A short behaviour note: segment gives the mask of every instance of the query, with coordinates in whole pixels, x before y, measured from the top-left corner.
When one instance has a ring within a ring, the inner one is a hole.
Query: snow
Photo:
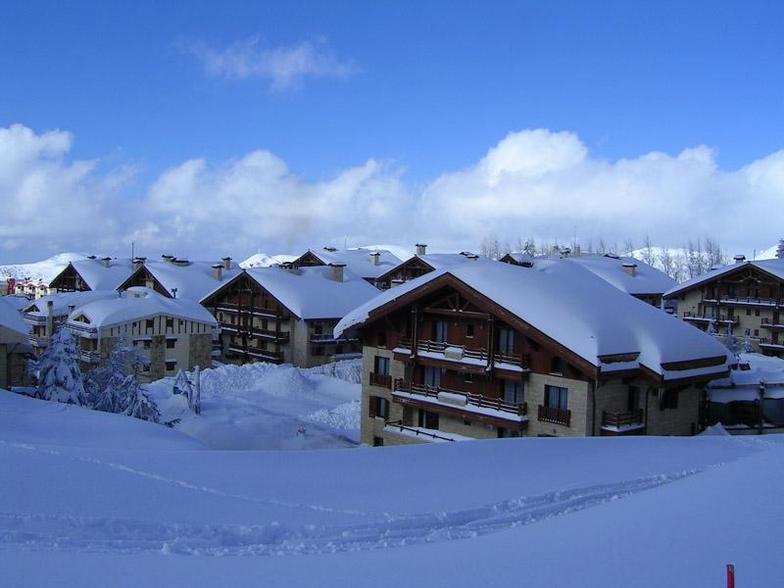
[[[737,362],[733,366],[728,377],[711,381],[709,385],[709,397],[712,402],[725,403],[737,401],[755,401],[759,399],[760,382],[764,382],[765,388],[765,398],[772,399],[779,399],[784,398],[784,359],[755,353],[739,353]]]
[[[240,268],[246,269],[256,267],[266,267],[291,262],[298,258],[298,256],[281,254],[271,256],[261,252],[258,252],[238,264]]]
[[[132,260],[125,258],[113,258],[109,262],[107,267],[100,258],[93,259],[82,259],[69,262],[78,273],[91,290],[116,290],[131,274],[133,270],[133,264]]]
[[[632,295],[655,294],[661,295],[676,284],[675,280],[660,270],[632,257],[610,257],[602,255],[584,255],[565,259],[564,262],[579,264],[620,290]],[[623,264],[635,264],[634,275],[624,270]]]
[[[246,585],[343,587],[373,585],[474,586],[492,577],[492,585],[581,587],[604,584],[645,588],[665,585],[700,587],[724,586],[725,564],[734,563],[741,585],[763,587],[780,585],[778,521],[784,520],[780,490],[784,482],[784,445],[780,436],[668,438],[509,439],[467,443],[440,443],[392,448],[285,452],[210,450],[175,430],[125,417],[64,406],[0,392],[0,560],[4,584],[32,586]]]
[[[315,449],[349,447],[358,445],[360,384],[354,380],[361,369],[361,361],[339,363],[333,371],[344,379],[329,376],[312,369],[301,369],[286,365],[255,363],[241,366],[227,365],[201,371],[201,414],[197,416],[188,410],[186,397],[172,394],[173,378],[165,378],[147,385],[146,390],[155,401],[161,413],[160,422],[178,420],[175,429],[193,437],[214,449],[270,450]],[[326,366],[319,366],[326,373]]]
[[[380,292],[366,281],[346,268],[343,269],[343,282],[337,281],[331,278],[333,268],[326,266],[313,266],[293,270],[276,267],[245,269],[248,276],[254,280],[290,311],[300,319],[336,319],[342,317],[350,310],[366,302]]]
[[[47,284],[51,282],[69,263],[73,261],[86,259],[87,255],[82,253],[64,252],[55,255],[42,261],[20,264],[14,264],[0,265],[0,280],[5,280],[12,278],[18,281],[26,279],[43,282]]]
[[[357,248],[361,250],[380,251],[388,251],[395,257],[402,261],[410,259],[413,255],[411,248],[397,245],[381,244],[375,244],[373,245],[364,245]]]
[[[232,262],[231,269],[221,269],[221,280],[214,278],[214,271],[212,266],[223,262],[207,261],[190,261],[186,264],[182,265],[162,260],[146,260],[144,266],[170,295],[179,299],[185,299],[197,302],[201,300],[209,293],[224,285],[241,272],[241,268]]]
[[[488,416],[496,418],[520,423],[528,420],[527,416],[517,414],[510,412],[489,407],[466,403],[459,406],[460,412],[466,412],[478,415]],[[428,397],[418,394],[395,390],[392,395],[402,399],[413,400],[418,402],[431,404],[447,408],[455,408],[457,397],[461,397],[465,403],[465,396],[454,394],[446,396],[439,392],[438,397]]]
[[[62,317],[68,315],[70,306],[77,308],[87,303],[98,300],[116,299],[118,296],[117,290],[98,290],[96,291],[83,291],[58,293],[44,296],[33,301],[29,301],[22,310],[28,318],[35,319],[45,319],[48,314],[47,304],[50,300],[53,303],[52,310],[53,317]]]
[[[335,333],[339,334],[366,321],[372,313],[444,275],[448,274],[477,291],[594,365],[600,365],[602,356],[638,354],[637,361],[662,376],[679,377],[677,372],[666,373],[660,364],[711,357],[728,357],[727,350],[712,337],[646,303],[624,293],[579,265],[558,260],[541,260],[531,269],[498,262],[465,263],[432,272],[382,293],[369,302],[348,313],[336,326]],[[718,365],[699,372],[721,374],[726,366]]]
[[[75,327],[84,327],[85,323],[75,320],[80,317],[84,317],[88,320],[89,326],[96,329],[103,328],[160,315],[205,323],[211,326],[217,326],[217,322],[210,312],[196,302],[185,299],[171,299],[161,295],[151,289],[135,287],[121,293],[115,293],[114,298],[95,300],[77,308],[69,315],[68,324]]]
[[[665,297],[672,297],[707,282],[741,268],[752,266],[758,269],[773,275],[780,280],[784,280],[784,259],[764,259],[758,260],[745,261],[740,263],[734,263],[712,270],[692,279],[679,283],[664,294]]]
[[[375,278],[387,272],[400,264],[401,260],[389,251],[380,249],[371,249],[357,248],[331,251],[324,249],[308,250],[326,265],[333,263],[345,264],[347,270],[362,278]],[[379,264],[371,263],[371,255],[374,251],[379,253]]]
[[[28,325],[23,319],[16,305],[6,300],[7,297],[3,296],[0,299],[0,329],[10,330],[17,335],[21,335],[26,337],[30,329]]]

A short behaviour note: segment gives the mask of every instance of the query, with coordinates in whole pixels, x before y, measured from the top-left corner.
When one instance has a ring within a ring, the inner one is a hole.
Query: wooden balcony
[[[371,372],[369,375],[369,381],[370,385],[372,385],[390,389],[392,388],[392,377],[388,374],[382,374]]]
[[[477,394],[414,383],[409,383],[400,379],[395,380],[394,390],[431,399],[438,400],[441,393],[463,396],[466,400],[466,405],[482,408],[487,408],[520,416],[527,416],[527,403],[515,404],[504,400],[500,398],[492,398]],[[460,405],[455,405],[458,409]]]
[[[538,408],[538,420],[544,422],[552,423],[570,427],[571,411],[567,409],[567,410],[539,405]]]
[[[249,359],[251,358],[259,361],[263,361],[275,363],[283,363],[283,354],[277,352],[264,350],[251,347],[244,347],[235,344],[227,346],[227,354],[232,355],[238,355]]]
[[[402,421],[395,421],[393,422],[387,422],[384,428],[389,430],[392,432],[406,432],[420,438],[424,441],[443,441],[454,442],[454,439],[449,437],[443,436],[429,430],[425,430],[422,428],[412,427],[402,424]]]
[[[643,412],[642,408],[633,411],[619,412],[613,412],[603,411],[602,416],[602,427],[610,427],[618,429],[627,428],[644,425]]]

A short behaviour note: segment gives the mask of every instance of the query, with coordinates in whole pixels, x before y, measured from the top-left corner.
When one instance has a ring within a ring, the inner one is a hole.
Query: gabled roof
[[[443,277],[456,280],[596,367],[610,366],[601,360],[608,357],[634,355],[636,367],[645,367],[666,379],[678,379],[677,371],[670,368],[672,364],[718,358],[719,365],[703,369],[705,373],[723,373],[728,356],[726,349],[711,336],[619,290],[580,265],[559,260],[540,260],[533,268],[523,268],[501,263],[460,264],[447,269],[437,270],[384,292],[345,316],[335,328],[336,334],[384,315],[384,306],[392,307],[396,301],[416,299],[418,290]]]
[[[459,253],[435,253],[419,255],[415,255],[396,265],[376,278],[381,279],[389,277],[397,273],[404,268],[419,261],[434,270],[447,268],[467,262],[484,262],[493,261],[488,258],[474,254],[470,252],[463,252]]]
[[[623,292],[633,295],[653,294],[660,295],[667,291],[676,284],[675,280],[660,270],[633,257],[624,257],[601,255],[582,255],[573,257],[566,257],[564,261],[580,265],[606,281]],[[625,270],[625,264],[630,270],[633,264],[633,273]]]
[[[146,269],[171,297],[199,301],[222,284],[226,283],[242,271],[237,264],[232,263],[230,269],[221,268],[221,280],[215,279],[212,267],[220,262],[200,261],[190,261],[183,265],[179,265],[170,261],[156,260],[147,260],[137,272],[142,272]],[[122,287],[132,282],[131,278],[135,276],[136,272],[122,283]]]
[[[71,261],[65,269],[52,280],[52,284],[71,267],[76,271],[91,290],[114,290],[133,272],[133,264],[130,259],[122,258],[113,259],[109,260],[107,265],[100,259],[91,259],[87,259]]]
[[[77,308],[68,317],[68,324],[83,325],[83,322],[75,321],[77,317],[83,316],[87,319],[91,327],[103,328],[160,315],[206,323],[213,326],[217,325],[215,318],[203,307],[197,302],[185,299],[172,299],[161,295],[151,289],[132,287],[126,291],[116,294],[113,298],[93,301]]]
[[[352,309],[366,302],[380,292],[365,280],[346,269],[343,270],[343,282],[338,282],[331,278],[333,268],[326,266],[303,267],[298,269],[285,269],[275,266],[263,268],[249,268],[243,273],[253,280],[298,318],[307,320],[316,319],[339,319]],[[201,299],[205,301],[220,290],[228,286],[228,282]],[[234,276],[235,281],[240,276]]]
[[[382,249],[375,250],[359,248],[355,249],[334,250],[322,249],[310,250],[292,262],[296,265],[299,259],[310,253],[322,261],[324,265],[335,264],[345,264],[346,268],[354,274],[362,278],[374,279],[400,264],[401,260],[390,252]],[[379,261],[376,266],[370,258],[373,253],[379,253]]]
[[[114,299],[118,297],[117,290],[99,290],[97,291],[87,291],[67,292],[48,295],[29,302],[22,310],[26,315],[39,316],[44,316],[48,315],[47,304],[50,300],[53,304],[53,316],[63,316],[68,314],[70,305],[76,308],[93,301],[105,299]]]
[[[28,335],[30,328],[26,322],[22,318],[21,314],[14,304],[7,301],[5,295],[0,298],[0,329],[10,331],[16,335],[25,337]]]
[[[717,278],[745,268],[752,267],[769,274],[773,277],[780,280],[784,280],[784,259],[769,259],[765,260],[758,260],[746,261],[731,264],[718,268],[712,270],[702,275],[680,283],[665,292],[664,297],[671,297],[709,282]]]

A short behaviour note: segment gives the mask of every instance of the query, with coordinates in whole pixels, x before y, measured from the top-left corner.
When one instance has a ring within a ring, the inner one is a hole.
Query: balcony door
[[[514,344],[514,331],[510,328],[506,327],[502,327],[498,329],[497,343],[498,345],[498,352],[504,354],[509,355],[513,354]]]
[[[441,369],[431,366],[425,366],[424,371],[424,382],[426,386],[433,388],[439,388],[441,383]]]
[[[502,384],[502,397],[505,402],[516,405],[521,405],[524,400],[524,390],[523,383],[521,382],[510,380],[504,380]]]
[[[447,322],[445,321],[439,320],[434,323],[433,330],[433,341],[437,342],[446,343],[447,341]]]

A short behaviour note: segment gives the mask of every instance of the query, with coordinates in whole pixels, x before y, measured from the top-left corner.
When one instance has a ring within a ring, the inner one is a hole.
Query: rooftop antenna
[[[132,241],[132,252],[131,259],[135,259],[135,243],[136,242]]]

